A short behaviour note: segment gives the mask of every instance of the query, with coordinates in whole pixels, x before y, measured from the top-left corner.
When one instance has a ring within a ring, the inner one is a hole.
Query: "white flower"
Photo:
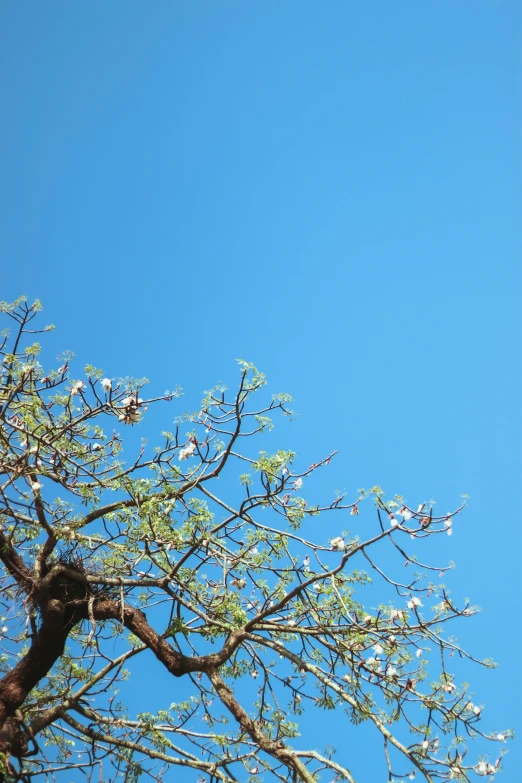
[[[419,658],[422,656],[423,652],[423,650],[422,649],[418,649],[416,652],[416,657]]]
[[[296,621],[292,619],[289,619],[287,622],[288,625],[290,626],[294,626],[296,625]]]
[[[122,415],[119,415],[118,420],[119,421],[125,421],[126,417],[124,414],[120,414]]]
[[[359,514],[359,510],[357,505],[355,505],[351,508],[350,513],[352,515],[357,515]]]
[[[398,672],[396,668],[392,666],[389,666],[386,672],[387,677],[396,677],[398,676]]]
[[[395,644],[396,640],[396,636],[392,634],[388,638],[388,640],[391,644]]]
[[[423,750],[427,750],[429,747],[429,742],[428,740],[424,740],[422,744],[422,748]]]
[[[390,617],[392,620],[397,619],[402,619],[403,617],[403,611],[398,609],[392,608],[390,613]]]
[[[488,762],[487,767],[487,774],[494,774],[496,773],[496,769],[492,764]]]
[[[319,592],[322,588],[322,584],[320,582],[316,582],[314,585],[314,589]]]
[[[298,478],[293,484],[293,488],[296,490],[300,489],[302,487],[303,483],[302,478]]]
[[[103,390],[107,393],[111,390],[112,386],[112,382],[109,378],[104,378],[100,381],[102,388],[103,386]]]
[[[309,556],[306,556],[303,560],[303,566],[306,568],[308,568],[310,561],[310,560]]]
[[[345,681],[349,683],[351,682],[351,676],[348,674],[346,674],[341,678]]]
[[[496,735],[496,739],[501,742],[505,742],[506,740],[505,736],[503,733],[499,733]]]
[[[345,546],[344,539],[341,537],[336,537],[330,541],[331,546],[332,550],[343,550]]]
[[[410,780],[414,780],[416,775],[415,771],[412,771],[408,776]]]
[[[391,527],[397,527],[399,524],[398,520],[395,518],[393,514],[391,514],[389,515],[390,523]]]
[[[417,509],[417,513],[421,512],[424,507],[425,504],[423,502],[421,505],[420,503]]]
[[[444,687],[444,691],[451,694],[452,692],[456,690],[456,686],[453,683],[449,682]]]
[[[368,658],[366,662],[368,666],[373,666],[377,664],[378,663],[378,659],[373,656],[372,656]]]
[[[422,604],[419,598],[415,596],[411,598],[411,599],[407,604],[408,608],[413,609],[413,608],[418,606],[422,606]]]
[[[259,676],[259,672],[255,669],[251,671],[251,676],[255,679]]]
[[[487,773],[487,767],[486,765],[482,760],[478,765],[476,769],[477,773],[482,775],[486,775]]]
[[[373,618],[369,615],[366,615],[363,619],[363,623],[367,624],[367,625],[371,624]]]
[[[404,506],[398,512],[403,518],[406,521],[410,519],[412,515],[410,511]]]
[[[475,705],[471,708],[473,709],[473,713],[478,716],[481,713],[482,709],[480,706]]]
[[[81,381],[77,381],[72,385],[71,390],[71,396],[73,396],[77,394],[81,391],[82,388],[86,388],[85,384]]]
[[[373,647],[373,649],[376,655],[382,654],[384,651],[381,645],[379,644],[375,644]]]
[[[182,461],[193,455],[196,449],[196,445],[192,440],[185,448],[180,449],[179,456],[179,461]]]
[[[4,634],[8,632],[8,627],[4,625],[3,627],[2,625],[1,632]]]
[[[36,482],[31,483],[31,486],[32,490],[36,492],[41,490],[43,486],[40,482],[36,481]]]

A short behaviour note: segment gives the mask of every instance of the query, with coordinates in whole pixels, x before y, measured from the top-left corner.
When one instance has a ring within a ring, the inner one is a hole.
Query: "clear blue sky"
[[[522,6],[517,0],[356,1],[262,0],[93,0],[29,3],[3,0],[0,6],[0,146],[0,250],[4,272],[1,298],[10,299],[22,292],[43,298],[47,319],[59,327],[51,339],[55,353],[67,347],[112,375],[147,375],[158,392],[181,383],[189,410],[197,406],[201,391],[219,380],[235,382],[237,356],[254,361],[268,374],[272,390],[293,392],[300,415],[284,445],[293,446],[308,464],[336,447],[341,455],[323,480],[325,489],[367,487],[377,483],[414,501],[434,497],[445,512],[466,492],[472,499],[446,553],[458,563],[450,584],[455,597],[469,596],[486,611],[458,634],[481,656],[491,655],[501,663],[496,673],[475,670],[468,676],[488,708],[492,728],[520,727],[520,515],[518,504],[521,469],[521,140]],[[522,755],[514,742],[502,779],[507,783],[518,781]]]

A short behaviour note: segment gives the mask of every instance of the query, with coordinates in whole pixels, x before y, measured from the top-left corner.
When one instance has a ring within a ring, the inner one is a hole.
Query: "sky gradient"
[[[182,0],[145,3],[128,0],[22,3],[10,0],[0,3],[0,97],[4,116],[0,129],[0,250],[4,271],[0,298],[10,300],[21,293],[43,299],[46,320],[58,326],[48,342],[51,357],[68,348],[78,355],[78,369],[88,361],[114,375],[148,376],[153,393],[181,384],[188,410],[196,409],[202,392],[219,380],[235,385],[237,357],[251,360],[267,373],[271,390],[292,392],[299,417],[282,435],[282,447],[293,447],[308,465],[337,447],[340,453],[322,480],[325,491],[380,485],[414,503],[433,498],[445,512],[469,494],[469,506],[444,552],[458,564],[449,584],[456,599],[468,596],[486,612],[455,632],[479,657],[492,656],[501,664],[495,672],[472,670],[468,677],[487,706],[490,728],[520,727],[520,514],[517,501],[521,475],[520,352],[522,137],[521,84],[522,5],[514,0],[412,1]],[[522,755],[514,742],[501,781],[518,781]],[[360,778],[373,782],[372,759]],[[169,408],[157,429],[168,427],[173,417]]]

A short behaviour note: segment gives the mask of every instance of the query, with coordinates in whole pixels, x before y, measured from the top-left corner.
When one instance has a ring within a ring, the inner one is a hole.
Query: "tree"
[[[476,613],[474,606],[458,606],[439,580],[448,569],[419,563],[409,549],[451,532],[455,513],[437,517],[430,503],[411,509],[400,496],[387,500],[378,486],[349,500],[342,494],[325,504],[309,505],[302,496],[305,481],[332,460],[333,454],[302,470],[291,451],[251,452],[257,435],[271,428],[274,414],[291,415],[289,395],[279,394],[255,406],[266,379],[253,365],[241,361],[238,390],[230,398],[221,386],[206,393],[198,413],[185,415],[152,451],[143,442],[132,461],[126,453],[136,446],[135,428],[151,406],[176,398],[179,389],[151,399],[141,398],[146,380],[111,380],[89,365],[81,379],[70,375],[71,355],[63,356],[59,369],[44,371],[37,360],[41,350],[34,337],[33,321],[41,307],[22,298],[1,310],[15,322],[13,333],[3,335],[1,387],[0,530],[2,641],[0,692],[1,780],[55,779],[60,770],[94,780],[172,780],[172,769],[195,769],[201,781],[317,781],[326,770],[330,779],[353,781],[350,754],[315,750],[314,738],[298,735],[298,718],[307,711],[321,711],[325,719],[372,724],[383,745],[390,778],[420,775],[427,781],[495,776],[509,732],[496,734],[482,730],[481,707],[456,680],[451,665],[457,658],[475,660],[444,632],[450,621]],[[182,697],[155,713],[147,710],[147,694],[143,694],[143,712],[131,716],[117,694],[136,661],[147,652]],[[340,535],[313,543],[307,530],[321,531],[314,518],[329,513],[337,517]],[[368,507],[376,523],[368,539],[342,530],[348,524],[366,531],[357,514]],[[380,564],[387,545],[409,580],[388,574]],[[465,738],[491,742],[492,755],[466,756]],[[365,610],[359,596],[372,575],[380,581],[369,588],[374,607]],[[120,430],[130,437],[125,454]]]

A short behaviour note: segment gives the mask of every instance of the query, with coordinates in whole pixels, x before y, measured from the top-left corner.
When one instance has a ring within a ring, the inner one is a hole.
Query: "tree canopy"
[[[371,724],[391,780],[473,780],[497,775],[510,731],[483,727],[483,706],[455,674],[455,661],[476,661],[447,630],[455,620],[476,614],[476,606],[454,600],[443,581],[450,567],[418,560],[435,537],[448,535],[461,508],[438,517],[431,502],[410,505],[400,496],[387,498],[378,486],[349,497],[340,491],[322,504],[305,500],[306,484],[336,456],[330,453],[305,467],[290,450],[259,450],[275,416],[292,416],[287,394],[266,395],[264,374],[241,360],[237,388],[232,394],[220,385],[206,392],[196,412],[179,416],[154,447],[136,437],[152,406],[177,402],[179,388],[148,399],[144,379],[110,378],[91,365],[79,372],[70,353],[62,356],[54,369],[41,367],[35,335],[53,328],[33,326],[41,307],[22,298],[1,308],[15,326],[2,337],[0,491],[1,618],[0,776],[5,781],[54,780],[174,780],[183,767],[208,783],[244,781],[353,781],[357,746],[317,748],[307,713],[331,723],[333,734],[356,736],[361,723]],[[161,709],[153,708],[146,684],[134,680],[140,659],[145,655],[167,684]],[[333,514],[339,533],[330,540],[321,535],[321,520]],[[132,713],[123,701],[130,684],[139,693],[140,711]]]

